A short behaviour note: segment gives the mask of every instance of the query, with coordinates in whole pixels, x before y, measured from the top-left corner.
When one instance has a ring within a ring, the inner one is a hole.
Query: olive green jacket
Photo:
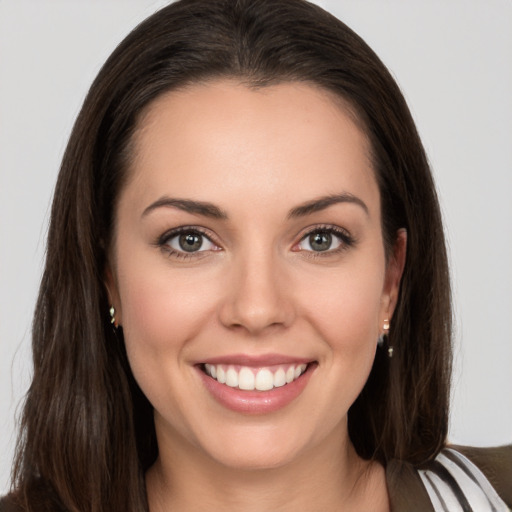
[[[387,482],[392,512],[433,512],[434,509],[417,470],[412,465],[396,461],[391,461],[386,468]],[[496,448],[476,448],[453,446],[453,448],[467,457],[471,462],[475,464],[490,482],[506,505],[512,510],[512,445]]]

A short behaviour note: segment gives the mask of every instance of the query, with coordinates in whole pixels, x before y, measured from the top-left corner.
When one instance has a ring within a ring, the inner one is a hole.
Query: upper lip
[[[219,364],[245,366],[250,367],[259,367],[272,366],[282,364],[306,364],[311,363],[314,359],[272,353],[272,354],[251,355],[245,354],[235,354],[213,357],[200,361],[200,364],[210,364],[215,365]]]

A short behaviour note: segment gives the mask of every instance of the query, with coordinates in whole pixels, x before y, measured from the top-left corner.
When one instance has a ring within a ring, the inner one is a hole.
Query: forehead
[[[305,83],[283,83],[256,89],[228,80],[195,85],[165,94],[153,102],[141,118],[133,142],[134,151],[127,188],[138,191],[138,196],[168,194],[205,199],[201,194],[227,199],[258,191],[262,207],[264,195],[271,201],[288,196],[299,202],[315,196],[341,192],[360,193],[376,192],[376,183],[372,167],[368,140],[351,110],[334,94]]]

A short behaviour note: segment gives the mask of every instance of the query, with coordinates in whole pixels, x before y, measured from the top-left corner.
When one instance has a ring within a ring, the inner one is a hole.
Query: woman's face
[[[328,93],[306,84],[288,83],[253,90],[231,81],[217,81],[169,93],[155,101],[140,122],[128,182],[121,192],[117,210],[115,240],[108,285],[124,334],[129,360],[135,378],[153,406],[160,450],[182,451],[237,468],[275,467],[290,462],[328,443],[347,440],[347,412],[367,380],[384,320],[391,316],[396,301],[405,244],[403,236],[390,263],[386,264],[381,225],[379,192],[369,156],[368,141],[341,103]]]

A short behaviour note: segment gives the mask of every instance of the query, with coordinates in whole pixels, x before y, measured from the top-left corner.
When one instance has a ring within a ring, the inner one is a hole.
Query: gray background
[[[397,77],[414,114],[436,176],[447,230],[452,268],[456,321],[456,356],[450,436],[452,442],[477,445],[492,445],[512,442],[512,99],[512,0],[333,0],[317,2],[341,18],[369,43]],[[8,489],[8,476],[15,440],[15,416],[30,379],[30,322],[41,270],[51,194],[61,157],[73,122],[90,83],[115,45],[140,21],[167,2],[143,0],[0,0],[0,494]]]

